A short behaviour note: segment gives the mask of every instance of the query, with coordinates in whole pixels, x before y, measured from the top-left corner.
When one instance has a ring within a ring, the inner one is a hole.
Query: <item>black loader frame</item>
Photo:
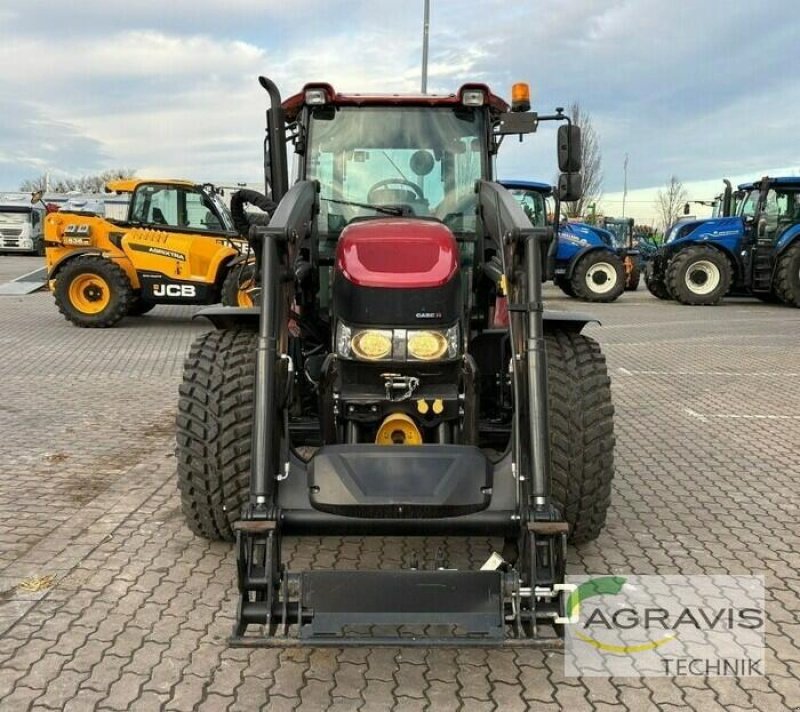
[[[310,498],[325,476],[325,457],[311,469],[289,446],[289,416],[285,406],[293,384],[294,364],[287,354],[288,293],[292,290],[300,248],[312,234],[315,214],[319,211],[319,184],[303,179],[288,188],[284,110],[277,87],[263,76],[259,80],[269,94],[267,184],[277,208],[268,226],[252,228],[252,242],[259,247],[260,307],[211,309],[203,312],[218,328],[257,331],[248,499],[235,525],[239,604],[231,644],[240,646],[343,645],[558,645],[568,587],[564,583],[569,526],[562,511],[552,500],[546,326],[565,334],[578,334],[589,319],[578,315],[545,313],[542,298],[543,272],[554,241],[552,227],[534,228],[512,196],[500,185],[484,179],[475,186],[483,238],[495,248],[500,267],[498,279],[507,295],[510,316],[511,380],[515,405],[511,441],[512,456],[488,482],[488,507],[451,517],[425,516],[431,493],[422,491],[412,500],[420,516],[367,517],[343,516],[310,506]],[[288,571],[281,559],[282,537],[296,535],[497,536],[506,540],[503,556],[491,570],[453,570],[343,571],[338,570]],[[570,124],[559,131],[562,200],[574,200],[581,189],[574,156],[579,152],[580,132]],[[504,135],[533,132],[540,121],[569,121],[560,110],[552,116],[507,113],[495,128],[498,144]],[[453,498],[460,490],[458,459],[469,456],[454,450],[451,487]],[[362,445],[341,445],[336,452],[348,457],[367,458]],[[413,447],[401,451],[410,467],[428,467]],[[448,633],[417,635],[414,630],[446,624]],[[383,626],[413,632],[383,635]],[[371,475],[380,483],[385,462]],[[448,458],[447,446],[436,446]]]

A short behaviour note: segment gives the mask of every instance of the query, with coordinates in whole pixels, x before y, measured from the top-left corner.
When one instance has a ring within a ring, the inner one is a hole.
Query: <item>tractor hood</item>
[[[334,317],[352,325],[397,326],[408,328],[424,328],[438,326],[452,326],[461,315],[459,255],[457,243],[451,231],[439,221],[393,217],[356,221],[344,229],[338,242],[333,283]]]
[[[559,238],[580,243],[582,246],[597,245],[603,245],[611,248],[615,247],[613,236],[610,232],[602,228],[584,223],[567,223],[560,226],[559,233]]]
[[[452,232],[445,226],[437,221],[401,218],[379,218],[353,223],[344,229],[337,246],[336,261],[336,272],[356,286],[396,289],[412,289],[441,287],[451,280],[458,270],[458,247]]]
[[[725,238],[737,238],[743,234],[743,223],[740,217],[734,217],[709,218],[705,219],[685,218],[673,224],[666,233],[665,245],[691,235],[693,239],[719,240]]]

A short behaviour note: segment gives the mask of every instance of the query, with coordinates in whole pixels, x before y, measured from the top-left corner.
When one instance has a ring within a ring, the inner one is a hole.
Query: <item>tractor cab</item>
[[[553,187],[548,184],[534,181],[509,181],[505,180],[501,182],[519,203],[533,226],[544,227],[555,215],[555,206],[553,194]]]
[[[758,183],[743,184],[738,187],[743,195],[736,214],[742,219],[747,241],[764,245],[781,245],[785,239],[796,234],[800,221],[800,177],[767,179]]]
[[[618,249],[629,250],[635,249],[634,238],[634,222],[633,218],[617,218],[603,217],[602,222],[602,226],[613,234],[615,243]]]

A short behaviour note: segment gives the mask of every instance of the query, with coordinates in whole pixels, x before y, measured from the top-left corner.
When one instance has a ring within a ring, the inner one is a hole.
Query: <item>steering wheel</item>
[[[376,198],[375,194],[393,185],[407,187],[412,189],[419,200],[425,200],[424,194],[418,185],[408,180],[400,178],[392,178],[382,180],[377,182],[369,189],[367,197],[367,202],[372,203],[378,202]]]

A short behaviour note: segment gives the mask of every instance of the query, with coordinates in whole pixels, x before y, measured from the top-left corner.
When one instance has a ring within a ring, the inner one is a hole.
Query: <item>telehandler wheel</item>
[[[135,296],[129,308],[128,313],[129,316],[141,316],[151,311],[156,305],[155,303],[143,301],[137,296]]]
[[[223,282],[221,299],[224,306],[251,307],[255,306],[253,291],[256,285],[255,278],[255,266],[251,264],[241,264],[230,269]]]
[[[106,328],[114,325],[127,314],[134,297],[128,277],[119,265],[99,255],[83,255],[70,260],[57,274],[54,295],[59,311],[70,321],[80,327],[95,328]]]
[[[183,514],[189,527],[194,533],[211,540],[234,541],[233,523],[240,518],[240,510],[247,501],[249,488],[251,436],[257,334],[249,331],[224,330],[206,333],[194,341],[184,365],[183,381],[179,389],[176,441],[177,476]]]
[[[796,241],[781,256],[778,262],[774,286],[775,291],[782,301],[791,306],[800,307],[800,241]]]
[[[716,249],[702,245],[696,245],[684,249],[672,258],[667,268],[666,283],[670,294],[679,302],[686,305],[717,305],[729,290],[732,276],[730,263],[725,255]]]
[[[656,278],[653,272],[653,268],[651,264],[646,264],[644,271],[644,282],[649,292],[654,296],[661,300],[671,300],[671,296],[663,280]]]
[[[577,298],[591,302],[614,302],[625,290],[625,277],[623,265],[621,259],[616,255],[606,251],[599,250],[591,252],[580,259],[573,272],[571,279],[571,287]]]
[[[552,466],[552,497],[570,526],[569,540],[573,543],[583,543],[597,538],[604,526],[611,497],[611,487],[614,471],[614,411],[606,362],[596,341],[581,334],[560,331],[546,335]]]
[[[639,288],[641,273],[639,266],[634,264],[630,271],[626,274],[625,285],[625,291],[635,291]]]

